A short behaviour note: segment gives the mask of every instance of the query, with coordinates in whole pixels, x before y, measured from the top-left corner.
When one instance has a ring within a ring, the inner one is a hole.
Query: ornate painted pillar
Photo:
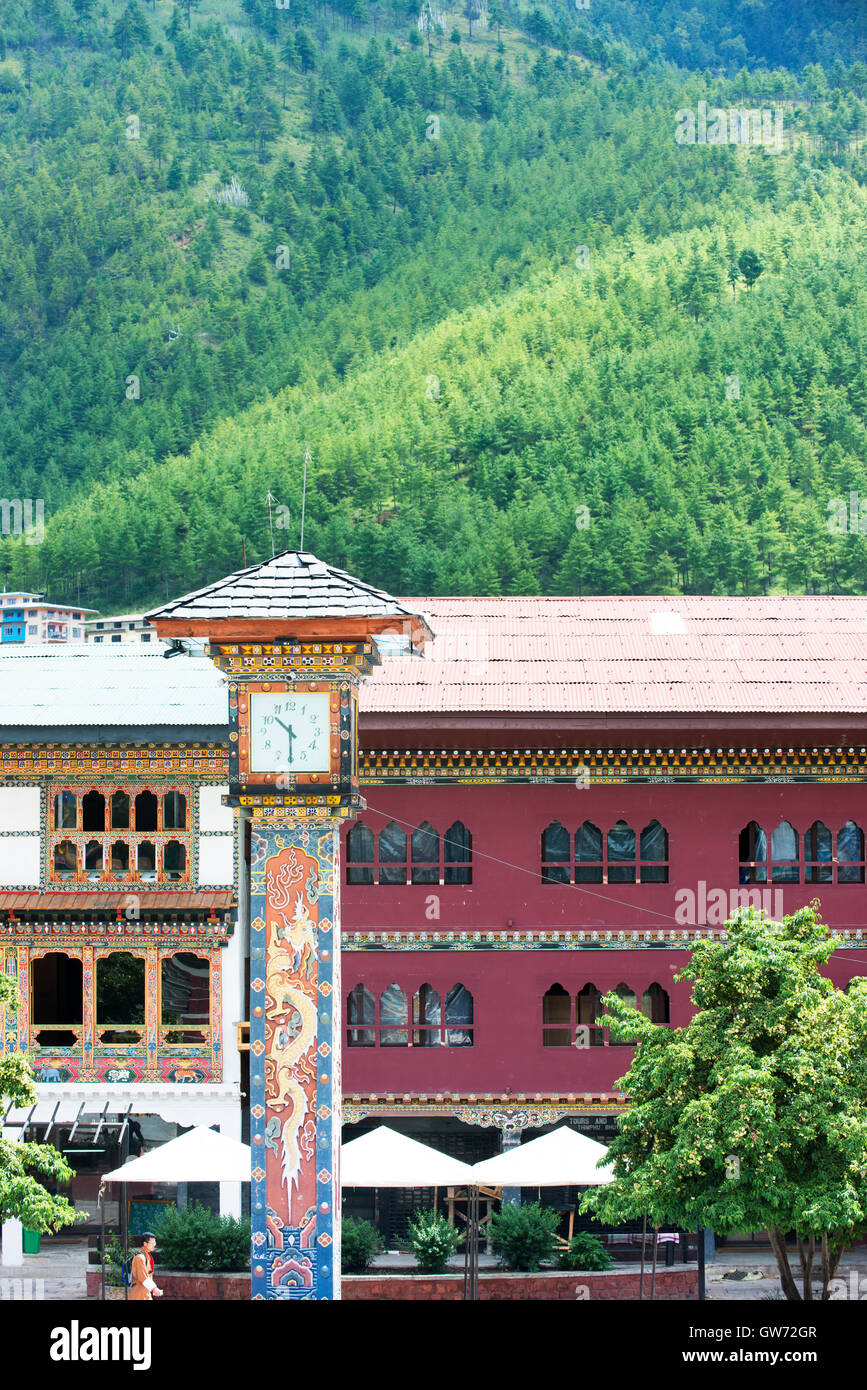
[[[304,552],[287,552],[177,600],[148,617],[162,638],[209,637],[209,655],[228,678],[229,803],[250,819],[250,1073],[252,1265],[251,1295],[254,1300],[340,1298],[340,1202],[339,1159],[341,1115],[340,869],[339,823],[364,810],[358,779],[358,688],[379,657],[373,637],[399,641],[404,651],[418,653],[431,633],[423,617],[386,594]]]
[[[253,817],[251,849],[251,950],[250,1077],[252,1170],[251,1213],[253,1236],[252,1298],[336,1299],[340,1294],[339,1157],[341,998],[339,967],[339,875],[339,834],[334,820],[312,824],[264,822]]]

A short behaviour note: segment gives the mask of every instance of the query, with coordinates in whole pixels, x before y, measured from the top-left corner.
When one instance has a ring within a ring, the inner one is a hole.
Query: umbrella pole
[[[643,1221],[643,1225],[641,1249],[640,1284],[639,1285],[639,1301],[643,1300],[644,1277],[645,1261],[645,1251],[647,1224],[647,1214],[645,1213]]]
[[[127,1183],[121,1183],[121,1201],[122,1207],[120,1216],[121,1234],[121,1238],[123,1253],[123,1259],[126,1260],[128,1253],[127,1247],[129,1238],[128,1225]],[[124,1283],[124,1301],[128,1301],[128,1288]]]
[[[102,1182],[99,1188],[98,1199],[101,1215],[100,1254],[100,1266],[101,1270],[100,1291],[100,1301],[105,1301],[105,1187]]]
[[[471,1216],[472,1262],[471,1272],[472,1276],[472,1287],[470,1296],[472,1300],[479,1301],[479,1289],[478,1285],[479,1275],[479,1188],[475,1185],[471,1190],[471,1204],[470,1208]]]

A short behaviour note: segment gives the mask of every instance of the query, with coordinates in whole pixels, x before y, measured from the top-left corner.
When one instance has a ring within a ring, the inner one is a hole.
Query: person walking
[[[129,1297],[129,1301],[149,1301],[163,1295],[163,1291],[157,1287],[153,1278],[155,1266],[152,1253],[156,1245],[156,1236],[150,1232],[144,1232],[141,1238],[141,1247],[133,1259],[131,1269],[132,1288]]]

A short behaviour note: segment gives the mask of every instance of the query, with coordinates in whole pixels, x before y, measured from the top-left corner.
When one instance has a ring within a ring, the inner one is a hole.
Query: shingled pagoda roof
[[[341,633],[363,636],[392,631],[410,636],[416,647],[432,634],[424,617],[413,607],[320,560],[311,553],[286,551],[264,562],[232,574],[204,588],[184,596],[145,616],[164,637],[208,635],[218,638],[227,637],[273,639],[279,636],[333,636],[332,625],[338,625]]]

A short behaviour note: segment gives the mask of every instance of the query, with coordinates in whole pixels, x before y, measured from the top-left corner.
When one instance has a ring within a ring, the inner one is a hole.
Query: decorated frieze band
[[[0,774],[70,777],[101,775],[105,778],[176,776],[180,773],[192,773],[205,776],[214,781],[225,781],[227,764],[226,745],[222,743],[150,744],[145,746],[125,744],[36,744],[6,745],[0,749]]]
[[[361,751],[359,757],[359,779],[362,785],[404,784],[409,785],[444,784],[467,785],[576,783],[582,787],[628,783],[724,783],[857,782],[867,780],[867,748],[815,748],[807,749],[639,749],[469,751],[465,750]]]
[[[579,782],[583,787],[631,783],[843,783],[867,781],[867,748],[813,748],[808,749],[600,750],[547,750],[441,751],[361,750],[359,754],[359,782],[362,786],[395,785],[565,784]],[[31,778],[43,776],[168,777],[190,772],[225,782],[228,774],[228,744],[153,745],[151,746],[66,744],[7,746],[0,750],[0,775]]]
[[[62,920],[48,920],[44,918],[22,917],[10,912],[0,920],[0,939],[34,942],[49,938],[57,948],[80,945],[82,941],[109,940],[120,950],[127,943],[141,945],[144,940],[151,939],[161,945],[190,944],[210,948],[225,947],[232,934],[233,923],[205,920],[176,922],[142,919],[134,921],[86,921],[70,924],[65,913]]]
[[[336,643],[231,644],[210,643],[208,655],[218,667],[240,680],[259,674],[285,675],[308,679],[311,672],[322,672],[332,679],[338,675],[357,679],[375,664],[379,664],[378,654],[370,641]]]
[[[378,931],[346,932],[342,933],[342,950],[350,952],[356,951],[413,952],[431,950],[475,951],[484,950],[514,951],[531,950],[645,950],[649,945],[666,946],[672,949],[690,949],[696,940],[723,941],[729,939],[725,928],[695,927],[690,930],[661,929],[649,931],[635,930],[608,930],[556,931],[462,932]],[[834,933],[853,947],[867,947],[867,931],[857,928],[836,928]]]
[[[427,1115],[457,1119],[465,1123],[482,1127],[495,1127],[508,1132],[547,1126],[572,1116],[608,1116],[625,1112],[628,1107],[625,1096],[620,1092],[590,1095],[540,1096],[535,1098],[508,1096],[463,1097],[443,1095],[432,1096],[344,1097],[343,1110],[343,1124],[356,1124],[366,1120],[399,1116],[404,1117]]]

